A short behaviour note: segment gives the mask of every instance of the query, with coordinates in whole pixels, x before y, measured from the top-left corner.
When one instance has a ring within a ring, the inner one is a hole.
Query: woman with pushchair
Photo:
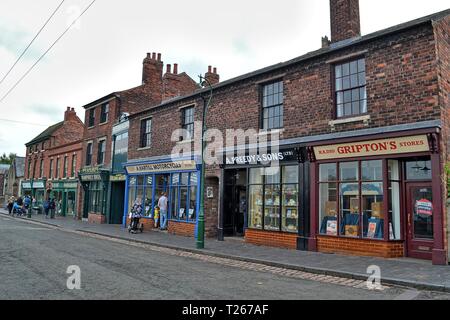
[[[140,198],[137,198],[134,203],[130,213],[130,224],[127,230],[131,233],[137,233],[138,229],[142,234],[143,230],[143,224],[139,222],[142,217],[142,210],[143,210]]]

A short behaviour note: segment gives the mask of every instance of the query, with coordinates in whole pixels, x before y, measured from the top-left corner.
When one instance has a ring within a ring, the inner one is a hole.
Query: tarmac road
[[[391,287],[381,291],[377,291],[311,280],[297,279],[284,274],[276,274],[270,271],[251,270],[246,262],[236,263],[232,266],[222,264],[212,257],[193,257],[179,253],[174,254],[172,250],[150,250],[146,248],[98,238],[16,220],[0,216],[0,299],[12,300],[33,299],[111,299],[190,300],[194,299],[219,300],[270,300],[337,299],[341,300],[358,299],[370,300],[393,299],[450,299],[450,294]],[[67,268],[73,265],[78,266],[80,270],[81,289],[69,290],[66,285],[69,274]]]

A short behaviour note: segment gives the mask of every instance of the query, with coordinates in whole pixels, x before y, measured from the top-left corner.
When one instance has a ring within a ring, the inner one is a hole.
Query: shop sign
[[[95,174],[100,173],[100,171],[99,167],[86,167],[88,168],[84,168],[80,170],[80,174],[84,175],[85,174]]]
[[[115,182],[120,181],[124,181],[126,180],[126,176],[122,174],[119,174],[115,175],[111,175],[110,177],[110,181]]]
[[[433,214],[433,207],[432,202],[426,199],[419,199],[421,200],[417,200],[415,205],[416,213],[416,214],[424,216],[432,216]]]
[[[180,161],[160,163],[144,164],[141,165],[127,166],[127,170],[129,174],[149,173],[162,172],[180,171],[189,170],[196,170],[196,162],[192,160],[188,160],[186,161]]]
[[[42,190],[45,186],[43,181],[39,181],[37,182],[33,182],[33,188],[38,189],[38,188],[42,188]]]
[[[78,185],[76,182],[72,182],[70,183],[66,183],[64,184],[64,188],[69,189],[75,189],[79,186]]]
[[[80,176],[82,182],[97,181],[101,180],[101,175],[99,174],[84,174]]]
[[[251,154],[243,156],[230,157],[226,157],[226,165],[236,165],[257,164],[261,163],[266,164],[276,161],[280,162],[287,161],[291,161],[296,160],[296,152],[292,149],[293,150],[288,150],[277,152],[257,154]]]
[[[406,153],[423,152],[429,151],[429,146],[426,134],[417,136],[394,138],[351,143],[314,147],[314,152],[317,160],[325,160],[357,157],[383,155],[398,154]]]
[[[31,182],[22,182],[22,188],[25,189],[29,189],[33,188],[31,186]]]

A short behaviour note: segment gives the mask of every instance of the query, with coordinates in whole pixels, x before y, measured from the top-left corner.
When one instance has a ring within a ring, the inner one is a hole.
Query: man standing
[[[160,197],[158,202],[158,206],[160,209],[160,220],[161,218],[160,228],[161,230],[165,230],[167,228],[166,224],[167,224],[168,202],[168,199],[165,192],[163,192]]]

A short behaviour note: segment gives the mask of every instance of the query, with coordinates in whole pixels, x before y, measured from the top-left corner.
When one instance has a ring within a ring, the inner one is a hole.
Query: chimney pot
[[[70,110],[74,112],[76,110],[74,108],[70,108],[72,109]]]
[[[157,61],[161,61],[161,53],[158,53],[157,56]]]
[[[208,73],[211,73],[212,71],[212,66],[208,66]]]
[[[68,105],[67,110],[68,111],[70,111],[70,107]]]
[[[156,54],[154,51],[152,54],[152,59],[155,60],[156,60]]]
[[[169,73],[170,75],[171,71],[171,64],[167,64],[166,67],[166,73]]]
[[[173,72],[174,74],[178,74],[178,64],[176,63],[175,62]]]
[[[213,69],[213,73],[216,74],[217,74],[217,69],[215,66]]]
[[[149,53],[147,53],[147,58],[151,59],[149,58],[151,58],[151,54]]]

